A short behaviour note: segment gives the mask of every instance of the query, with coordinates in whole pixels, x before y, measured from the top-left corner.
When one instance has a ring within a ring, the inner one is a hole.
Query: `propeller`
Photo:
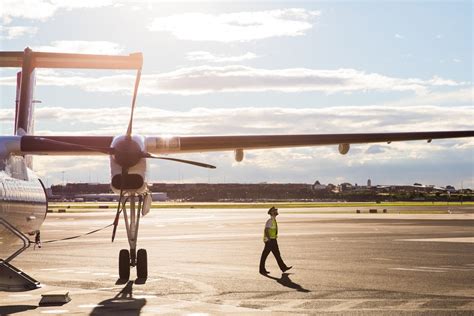
[[[216,169],[216,166],[204,163],[188,160],[166,157],[157,156],[147,152],[143,152],[133,140],[128,139],[121,142],[114,147],[96,147],[83,145],[40,137],[35,137],[36,140],[43,143],[53,145],[61,145],[70,147],[71,149],[84,150],[95,152],[99,152],[110,155],[114,155],[116,161],[123,167],[130,167],[134,165],[142,158],[148,158],[166,160],[189,164],[200,167],[212,169]]]
[[[73,150],[76,149],[81,151],[85,150],[93,152],[98,152],[110,155],[113,155],[114,159],[122,168],[122,175],[127,175],[129,168],[137,164],[141,159],[146,158],[165,160],[188,164],[205,168],[214,169],[217,167],[206,163],[204,163],[188,160],[166,157],[157,156],[142,150],[137,142],[132,139],[133,121],[135,107],[141,76],[141,66],[137,71],[132,100],[130,117],[125,137],[113,145],[113,147],[96,147],[50,139],[43,137],[34,137],[39,142],[45,144],[67,146]]]

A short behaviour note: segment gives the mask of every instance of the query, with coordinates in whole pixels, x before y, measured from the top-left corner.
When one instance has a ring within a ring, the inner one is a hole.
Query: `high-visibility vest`
[[[272,218],[272,225],[270,229],[269,227],[269,233],[270,239],[277,239],[278,235],[278,227],[277,222],[275,218]],[[263,236],[264,241],[267,241],[268,238],[267,237],[265,234],[265,229],[264,231],[264,238]],[[266,227],[264,228],[267,229]]]

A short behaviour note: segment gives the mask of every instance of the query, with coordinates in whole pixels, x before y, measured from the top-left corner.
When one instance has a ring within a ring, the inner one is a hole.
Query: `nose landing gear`
[[[149,210],[151,199],[148,201],[149,196],[138,196],[138,205],[136,205],[136,195],[131,195],[128,197],[123,199],[120,203],[124,218],[130,250],[126,249],[121,249],[119,253],[119,277],[123,280],[130,280],[130,267],[136,267],[137,271],[137,278],[145,281],[148,276],[148,266],[147,251],[144,249],[140,249],[136,251],[138,232],[141,214],[147,214]],[[126,205],[129,200],[130,210],[127,212]]]

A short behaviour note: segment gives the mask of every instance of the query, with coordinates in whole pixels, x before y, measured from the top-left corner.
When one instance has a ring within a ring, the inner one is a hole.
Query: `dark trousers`
[[[261,271],[265,270],[265,262],[270,252],[272,252],[275,257],[281,271],[282,270],[283,271],[286,267],[286,266],[281,257],[277,241],[276,239],[269,239],[266,243],[265,241],[265,246],[262,252],[260,262],[260,269]]]

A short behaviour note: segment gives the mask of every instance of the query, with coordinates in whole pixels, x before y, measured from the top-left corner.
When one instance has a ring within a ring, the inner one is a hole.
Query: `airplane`
[[[120,195],[113,224],[112,243],[114,240],[119,220],[123,214],[129,249],[121,249],[119,253],[119,275],[121,279],[129,280],[131,267],[136,267],[137,277],[147,279],[148,273],[146,248],[137,249],[138,234],[141,217],[150,212],[151,198],[146,176],[148,159],[162,159],[212,169],[217,167],[210,164],[158,155],[177,154],[195,152],[234,151],[234,157],[237,162],[243,161],[245,150],[305,146],[338,145],[338,149],[341,154],[347,154],[351,144],[422,140],[430,142],[435,139],[474,137],[474,130],[385,133],[327,134],[220,136],[185,136],[165,137],[137,135],[133,133],[133,117],[143,62],[143,55],[139,53],[119,56],[39,52],[27,48],[23,51],[0,52],[0,67],[12,67],[21,68],[17,75],[14,135],[0,136],[0,244],[3,249],[13,246],[15,239],[20,239],[24,245],[5,259],[0,261],[0,287],[11,289],[17,288],[32,289],[40,286],[38,282],[9,263],[33,243],[28,236],[34,236],[38,239],[41,226],[46,217],[47,209],[47,201],[44,184],[32,169],[32,155],[108,155],[110,159],[111,188]],[[133,93],[130,116],[127,128],[123,135],[109,136],[43,136],[34,134],[34,103],[35,71],[38,68],[115,69],[137,71]]]

